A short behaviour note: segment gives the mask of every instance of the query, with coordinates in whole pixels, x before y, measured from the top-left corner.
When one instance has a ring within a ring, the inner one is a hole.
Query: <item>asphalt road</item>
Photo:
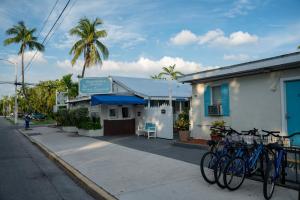
[[[4,118],[0,117],[0,200],[78,200],[89,200],[93,199],[69,177],[65,174],[66,173],[46,157],[37,147],[32,144],[8,122]]]

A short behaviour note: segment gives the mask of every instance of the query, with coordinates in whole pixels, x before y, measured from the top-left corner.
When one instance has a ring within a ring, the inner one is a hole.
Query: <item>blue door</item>
[[[297,81],[288,81],[285,83],[286,89],[286,114],[287,126],[287,130],[289,135],[295,132],[300,132],[300,80],[295,80]],[[293,140],[293,145],[295,145],[300,146],[300,136],[296,136]]]

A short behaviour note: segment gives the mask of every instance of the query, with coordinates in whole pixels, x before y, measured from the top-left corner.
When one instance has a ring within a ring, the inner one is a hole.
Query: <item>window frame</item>
[[[126,107],[122,107],[121,110],[122,115],[122,119],[126,119],[130,118],[130,111],[129,107],[125,106]],[[123,112],[123,108],[127,108],[127,117],[124,117]]]

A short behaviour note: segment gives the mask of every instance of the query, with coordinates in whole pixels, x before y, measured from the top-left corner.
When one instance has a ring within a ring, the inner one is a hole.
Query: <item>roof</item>
[[[171,92],[172,96],[172,97],[179,98],[187,98],[191,97],[192,93],[192,88],[190,84],[185,84],[177,82],[179,81],[173,80],[158,80],[146,78],[125,77],[115,76],[111,76],[112,80],[114,81],[127,89],[131,91],[135,94],[139,96],[154,98],[159,98],[168,97],[170,92],[170,85],[172,90]]]
[[[214,69],[202,71],[197,73],[189,74],[180,77],[179,80],[181,82],[203,82],[235,77],[262,73],[277,70],[289,69],[291,68],[300,67],[300,52],[293,52],[295,53],[286,54],[278,56],[268,58],[254,61],[238,64]]]

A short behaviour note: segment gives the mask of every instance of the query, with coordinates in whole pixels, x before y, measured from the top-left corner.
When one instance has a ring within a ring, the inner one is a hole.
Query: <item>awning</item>
[[[140,98],[135,96],[131,96],[113,95],[93,95],[91,98],[91,102],[92,106],[100,104],[115,105],[122,105],[139,104],[146,104],[147,101],[142,98]]]

